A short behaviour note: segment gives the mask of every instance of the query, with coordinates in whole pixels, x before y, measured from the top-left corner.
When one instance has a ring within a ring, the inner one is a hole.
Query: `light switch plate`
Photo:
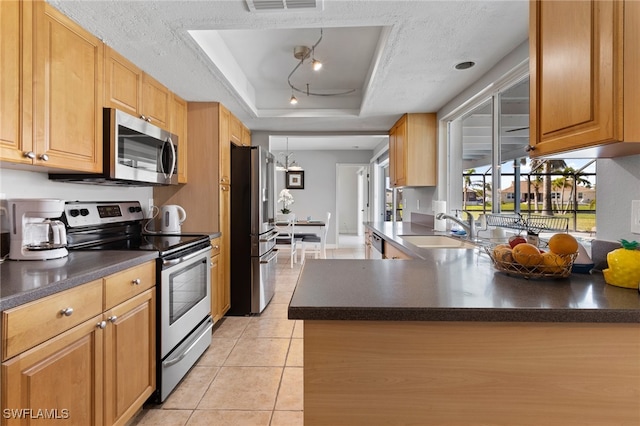
[[[640,200],[632,200],[631,223],[631,232],[635,234],[640,234]]]

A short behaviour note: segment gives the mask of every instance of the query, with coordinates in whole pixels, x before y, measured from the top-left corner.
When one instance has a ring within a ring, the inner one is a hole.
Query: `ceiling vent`
[[[251,12],[273,12],[290,10],[291,11],[311,11],[315,10],[319,11],[323,11],[323,4],[324,0],[246,0],[248,7]]]

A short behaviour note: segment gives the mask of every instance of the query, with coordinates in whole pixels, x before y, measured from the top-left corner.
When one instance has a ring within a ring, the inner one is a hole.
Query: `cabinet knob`
[[[136,285],[140,285],[141,283],[141,279],[139,278],[135,278],[137,279],[132,280],[132,284]]]
[[[147,117],[144,115],[140,115],[140,119],[145,120],[143,121],[147,121]]]
[[[146,120],[147,122],[151,122],[151,117],[147,117]]]
[[[214,263],[212,262],[210,262],[210,267],[213,267],[214,265]]]
[[[62,309],[60,312],[61,315],[67,316],[67,317],[72,315],[73,313],[73,309],[72,307],[69,307]]]
[[[29,151],[24,153],[24,157],[31,159],[35,159],[36,158],[36,154],[32,151]]]
[[[535,146],[529,145],[528,144],[525,148],[525,151],[528,152],[533,151],[535,150]]]
[[[99,329],[105,329],[107,324],[106,325],[106,321],[102,321],[98,323],[97,322],[96,327]]]
[[[220,248],[219,245],[216,245],[212,247],[217,250],[218,249]]]
[[[40,160],[44,161],[48,161],[49,159],[48,155],[46,154],[41,154],[39,157]]]
[[[108,320],[109,321],[112,323],[115,323],[116,319],[117,321],[117,316],[114,315],[114,316],[109,317]]]

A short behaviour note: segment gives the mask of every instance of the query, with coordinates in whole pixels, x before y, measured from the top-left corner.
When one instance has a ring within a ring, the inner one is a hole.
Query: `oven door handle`
[[[213,327],[213,323],[210,323],[199,335],[185,351],[178,356],[172,359],[162,362],[163,367],[168,367],[173,365],[179,362],[186,357],[191,350],[199,343],[200,337],[211,331]]]
[[[206,248],[198,251],[194,253],[183,256],[179,258],[174,259],[162,260],[162,265],[166,267],[172,266],[188,260],[198,256],[207,251],[211,250],[211,246]]]
[[[260,260],[260,264],[266,264],[270,263],[273,259],[277,257],[278,253],[278,251],[277,249],[273,249],[272,252],[273,252],[271,256],[268,259],[264,260]]]

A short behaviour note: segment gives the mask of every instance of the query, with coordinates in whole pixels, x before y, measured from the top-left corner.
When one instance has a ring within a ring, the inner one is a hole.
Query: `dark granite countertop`
[[[306,260],[289,306],[289,319],[318,320],[503,321],[546,322],[627,322],[640,323],[640,296],[637,290],[620,288],[606,284],[601,273],[583,274],[571,274],[568,278],[554,279],[527,279],[508,275],[495,270],[488,255],[479,247],[475,249],[423,249],[404,242],[399,235],[443,235],[425,227],[408,223],[368,223],[367,227],[406,251],[414,254],[416,260]]]
[[[158,253],[154,251],[73,251],[65,258],[42,261],[15,261],[7,260],[0,264],[0,311],[8,309],[109,275],[157,258]]]

